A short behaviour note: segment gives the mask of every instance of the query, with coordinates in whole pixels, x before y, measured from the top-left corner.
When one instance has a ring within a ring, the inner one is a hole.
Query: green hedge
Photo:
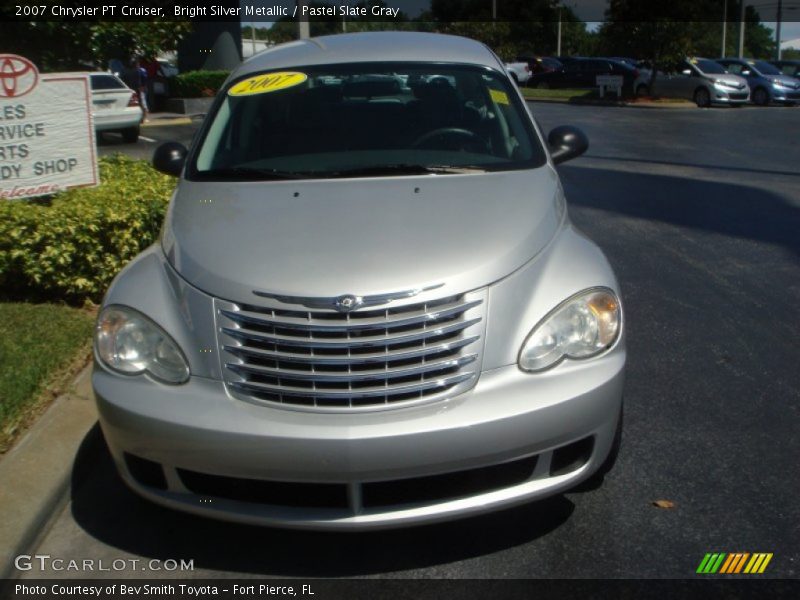
[[[191,72],[182,73],[170,79],[170,93],[173,97],[184,98],[191,98],[210,97],[216,94],[230,73],[229,71],[189,71]]]
[[[95,188],[75,189],[54,196],[51,201],[31,200],[0,201],[0,288],[6,298],[30,300],[63,300],[76,304],[88,300],[99,301],[112,279],[126,263],[157,239],[165,210],[175,185],[175,179],[157,172],[145,162],[121,156],[100,159],[101,186]]]

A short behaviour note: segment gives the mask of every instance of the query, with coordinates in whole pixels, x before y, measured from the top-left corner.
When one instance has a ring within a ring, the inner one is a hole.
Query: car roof
[[[296,41],[280,45],[257,54],[243,63],[233,72],[232,78],[263,70],[311,65],[369,62],[445,62],[478,65],[500,70],[502,65],[491,50],[481,43],[467,38],[441,34],[414,32],[365,32],[325,36]]]

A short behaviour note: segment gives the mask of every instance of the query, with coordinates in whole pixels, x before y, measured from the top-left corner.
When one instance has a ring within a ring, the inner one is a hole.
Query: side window
[[[110,75],[96,75],[90,76],[91,88],[93,90],[105,90],[124,89],[125,85],[119,80],[117,78]]]
[[[572,61],[567,63],[565,67],[565,71],[571,73],[575,73],[580,71],[581,69],[581,63],[578,61]]]
[[[742,67],[740,64],[734,63],[730,63],[732,64],[723,64],[723,65],[728,72],[732,74],[740,75],[742,71]]]
[[[593,60],[588,62],[588,71],[595,73],[600,73],[610,71],[609,64],[604,61]]]
[[[795,67],[792,65],[783,65],[781,68],[782,73],[786,75],[793,76],[794,76],[795,71]]]

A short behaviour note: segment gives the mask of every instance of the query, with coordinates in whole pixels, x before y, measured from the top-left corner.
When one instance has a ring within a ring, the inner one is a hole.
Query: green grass
[[[583,97],[592,94],[595,90],[587,89],[543,89],[522,87],[521,90],[524,97],[531,99],[559,99],[568,100],[575,97]]]
[[[67,385],[75,370],[84,364],[90,347],[94,316],[90,311],[51,304],[35,304],[0,302],[0,452],[5,451],[20,427],[41,410],[44,405]]]

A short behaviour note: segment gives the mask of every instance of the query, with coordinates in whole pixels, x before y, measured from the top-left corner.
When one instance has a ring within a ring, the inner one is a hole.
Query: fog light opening
[[[550,467],[550,476],[557,476],[566,474],[577,470],[587,463],[592,454],[594,443],[594,437],[588,437],[581,440],[554,450]]]
[[[129,472],[136,482],[144,486],[161,490],[167,490],[167,483],[163,468],[161,464],[130,454],[124,453],[125,462]]]

